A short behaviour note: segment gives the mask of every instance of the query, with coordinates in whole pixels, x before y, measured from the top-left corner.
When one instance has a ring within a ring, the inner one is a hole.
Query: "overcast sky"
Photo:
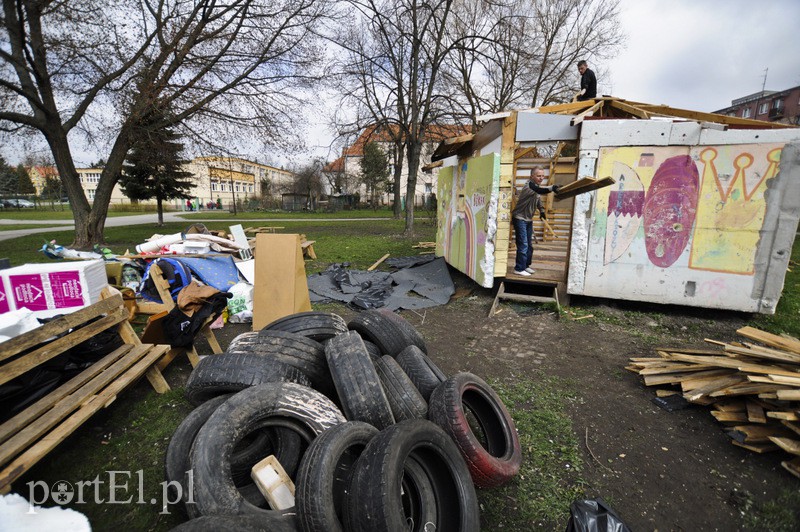
[[[766,90],[781,90],[800,85],[800,0],[621,0],[621,25],[628,38],[625,48],[609,65],[610,79],[598,79],[599,92],[626,99],[703,111],[714,111],[729,106],[732,100],[761,90],[764,76],[764,69],[768,69]]]

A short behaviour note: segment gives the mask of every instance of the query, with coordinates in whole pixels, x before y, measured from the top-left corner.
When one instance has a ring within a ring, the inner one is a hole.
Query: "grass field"
[[[239,212],[235,215],[226,210],[185,213],[181,216],[188,220],[200,220],[229,219],[234,220],[238,218],[253,219],[341,219],[364,218],[393,218],[393,211],[385,209],[370,209],[344,210],[333,212],[295,212],[273,211],[249,211]],[[429,218],[436,215],[428,211],[418,209],[415,213],[415,220],[421,218]]]
[[[0,231],[9,231],[16,230],[33,229],[47,227],[58,227],[53,222],[49,222],[44,221],[37,223],[27,223],[5,224],[0,224]]]
[[[309,273],[325,269],[330,263],[349,262],[355,268],[366,268],[386,253],[396,256],[416,255],[419,251],[411,247],[421,241],[432,241],[435,237],[435,223],[430,220],[420,220],[415,225],[415,236],[408,238],[402,236],[404,225],[402,220],[385,219],[381,220],[350,222],[289,222],[281,223],[284,233],[302,233],[315,242],[314,247],[318,260],[307,262],[306,266]],[[30,262],[46,262],[50,260],[38,251],[46,240],[56,239],[58,244],[67,245],[72,241],[73,231],[54,231],[44,234],[31,235],[3,242],[4,255],[12,259],[12,266]],[[186,229],[187,223],[171,223],[159,228],[151,225],[138,225],[126,227],[106,228],[106,244],[114,253],[121,254],[127,250],[134,252],[135,246],[143,242],[155,233],[168,234],[179,232]],[[205,225],[210,229],[228,229],[229,222],[210,222]]]
[[[55,211],[48,208],[24,209],[19,209],[7,208],[0,210],[0,219],[19,220],[66,220],[71,222],[73,219],[72,211],[66,207],[63,211],[57,206]],[[147,214],[147,212],[137,211],[109,211],[108,216],[115,217]]]

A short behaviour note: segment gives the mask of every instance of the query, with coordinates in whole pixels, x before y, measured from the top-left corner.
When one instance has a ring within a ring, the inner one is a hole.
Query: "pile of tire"
[[[225,353],[206,357],[194,369],[186,385],[186,398],[196,406],[180,425],[169,442],[166,459],[167,484],[180,493],[189,520],[177,530],[252,530],[353,531],[398,530],[477,531],[481,527],[475,487],[488,488],[505,484],[520,470],[521,450],[514,423],[500,398],[486,382],[470,372],[446,376],[428,355],[424,339],[413,326],[397,314],[383,310],[365,310],[348,323],[335,313],[305,312],[281,318],[257,332],[244,333],[233,340]],[[275,456],[296,485],[294,508],[273,511],[250,478],[251,467],[270,454]]]

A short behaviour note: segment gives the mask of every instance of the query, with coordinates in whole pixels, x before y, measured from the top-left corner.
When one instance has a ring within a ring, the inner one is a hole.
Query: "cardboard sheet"
[[[305,267],[300,244],[300,234],[268,234],[262,233],[257,235],[256,246],[258,251],[255,261],[255,291],[253,315],[253,330],[259,330],[276,319],[298,312],[310,311],[311,307],[306,278]]]

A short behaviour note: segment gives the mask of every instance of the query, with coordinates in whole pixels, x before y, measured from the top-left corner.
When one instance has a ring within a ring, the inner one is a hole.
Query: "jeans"
[[[516,252],[515,271],[522,271],[529,267],[532,261],[533,247],[532,243],[533,233],[533,229],[532,222],[523,220],[516,218],[512,219],[515,231]]]

